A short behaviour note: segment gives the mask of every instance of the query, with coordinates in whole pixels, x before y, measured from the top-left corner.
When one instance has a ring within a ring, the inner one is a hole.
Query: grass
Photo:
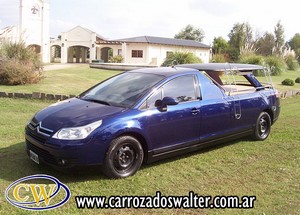
[[[56,94],[73,95],[77,95],[92,86],[101,81],[119,73],[121,71],[114,71],[104,70],[89,68],[89,66],[85,64],[80,64],[76,65],[72,65],[72,67],[63,69],[48,71],[44,71],[44,79],[40,83],[36,84],[29,85],[9,86],[0,85],[0,91],[9,92],[27,93],[38,92]],[[293,86],[285,86],[280,83],[286,78],[290,78],[294,80],[298,77],[300,77],[300,68],[296,71],[288,71],[284,72],[281,76],[272,76],[273,81],[276,88],[280,91],[284,91],[294,89],[300,90],[300,85],[298,82]],[[258,79],[262,81],[266,81],[264,77],[258,77]]]
[[[49,71],[44,71],[43,74],[44,78],[40,83],[36,84],[27,85],[9,86],[0,85],[0,91],[9,92],[27,93],[38,92],[55,94],[59,94],[70,95],[70,94],[77,95],[82,92],[101,81],[119,73],[118,71],[102,70],[90,68],[85,64],[80,64],[68,68]]]
[[[70,188],[72,196],[66,205],[54,210],[46,211],[45,214],[149,214],[248,214],[300,214],[300,170],[299,166],[300,158],[300,132],[299,128],[300,114],[300,97],[294,97],[282,100],[282,111],[279,119],[272,128],[270,137],[265,142],[256,142],[246,138],[209,149],[144,166],[136,175],[122,180],[110,180],[105,178],[97,168],[81,170],[73,173],[64,173],[56,171],[46,166],[39,166],[30,161],[24,150],[24,125],[35,112],[51,103],[47,102],[19,99],[12,99],[0,98],[0,193],[0,214],[32,214],[32,212],[16,208],[8,203],[3,194],[8,185],[19,178],[33,174],[47,174],[56,177]],[[105,209],[77,210],[74,197],[78,195],[94,195],[101,196],[122,195],[155,195],[156,191],[161,191],[163,195],[188,195],[188,191],[193,191],[199,195],[236,195],[240,197],[246,195],[256,195],[257,199],[254,205],[254,209],[243,210],[237,209],[165,209],[125,209],[111,210]]]
[[[281,84],[282,81],[287,78],[291,79],[295,81],[296,78],[300,77],[300,69],[299,69],[295,71],[290,70],[283,72],[282,75],[278,76],[271,76],[273,83],[276,89],[283,92],[283,91],[292,90],[300,90],[300,84],[296,82],[294,86],[286,86]],[[263,81],[265,81],[265,77],[258,77],[258,80]]]

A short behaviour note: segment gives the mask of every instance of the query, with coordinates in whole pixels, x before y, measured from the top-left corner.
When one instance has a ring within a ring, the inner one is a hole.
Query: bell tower
[[[37,52],[41,54],[42,60],[45,64],[46,63],[50,62],[50,50],[49,46],[50,41],[49,26],[50,28],[49,17],[49,0],[20,0],[20,27],[19,32],[20,40],[24,41],[26,45],[34,47]]]

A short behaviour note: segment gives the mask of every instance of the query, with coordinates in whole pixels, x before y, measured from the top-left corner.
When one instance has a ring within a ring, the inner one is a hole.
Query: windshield
[[[147,92],[157,83],[165,77],[153,74],[142,73],[138,73],[128,72],[130,73],[125,73],[118,75],[99,84],[79,96],[81,99],[108,105],[126,107],[131,107]]]

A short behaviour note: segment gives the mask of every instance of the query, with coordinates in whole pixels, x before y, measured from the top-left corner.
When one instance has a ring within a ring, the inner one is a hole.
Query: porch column
[[[86,63],[87,59],[87,54],[88,48],[84,47],[83,50],[82,63]]]
[[[80,63],[81,49],[81,47],[76,47],[76,63]]]
[[[68,61],[68,54],[66,45],[63,43],[61,45],[61,63],[67,63]]]
[[[128,63],[127,54],[127,44],[126,43],[122,43],[122,54],[124,61],[124,63]]]
[[[97,49],[95,45],[96,44],[92,44],[92,46],[90,48],[90,64],[92,61],[93,60],[97,59],[96,58],[96,53]]]
[[[96,49],[96,59],[99,60],[101,59],[101,48],[97,46]]]

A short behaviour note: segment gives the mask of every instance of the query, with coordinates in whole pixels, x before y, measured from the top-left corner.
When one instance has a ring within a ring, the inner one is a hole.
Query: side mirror
[[[160,100],[156,100],[155,105],[155,107],[159,108],[163,111],[166,111],[167,110],[167,106],[176,105],[178,104],[178,102],[175,98],[169,97],[164,97],[162,100],[158,99]]]

